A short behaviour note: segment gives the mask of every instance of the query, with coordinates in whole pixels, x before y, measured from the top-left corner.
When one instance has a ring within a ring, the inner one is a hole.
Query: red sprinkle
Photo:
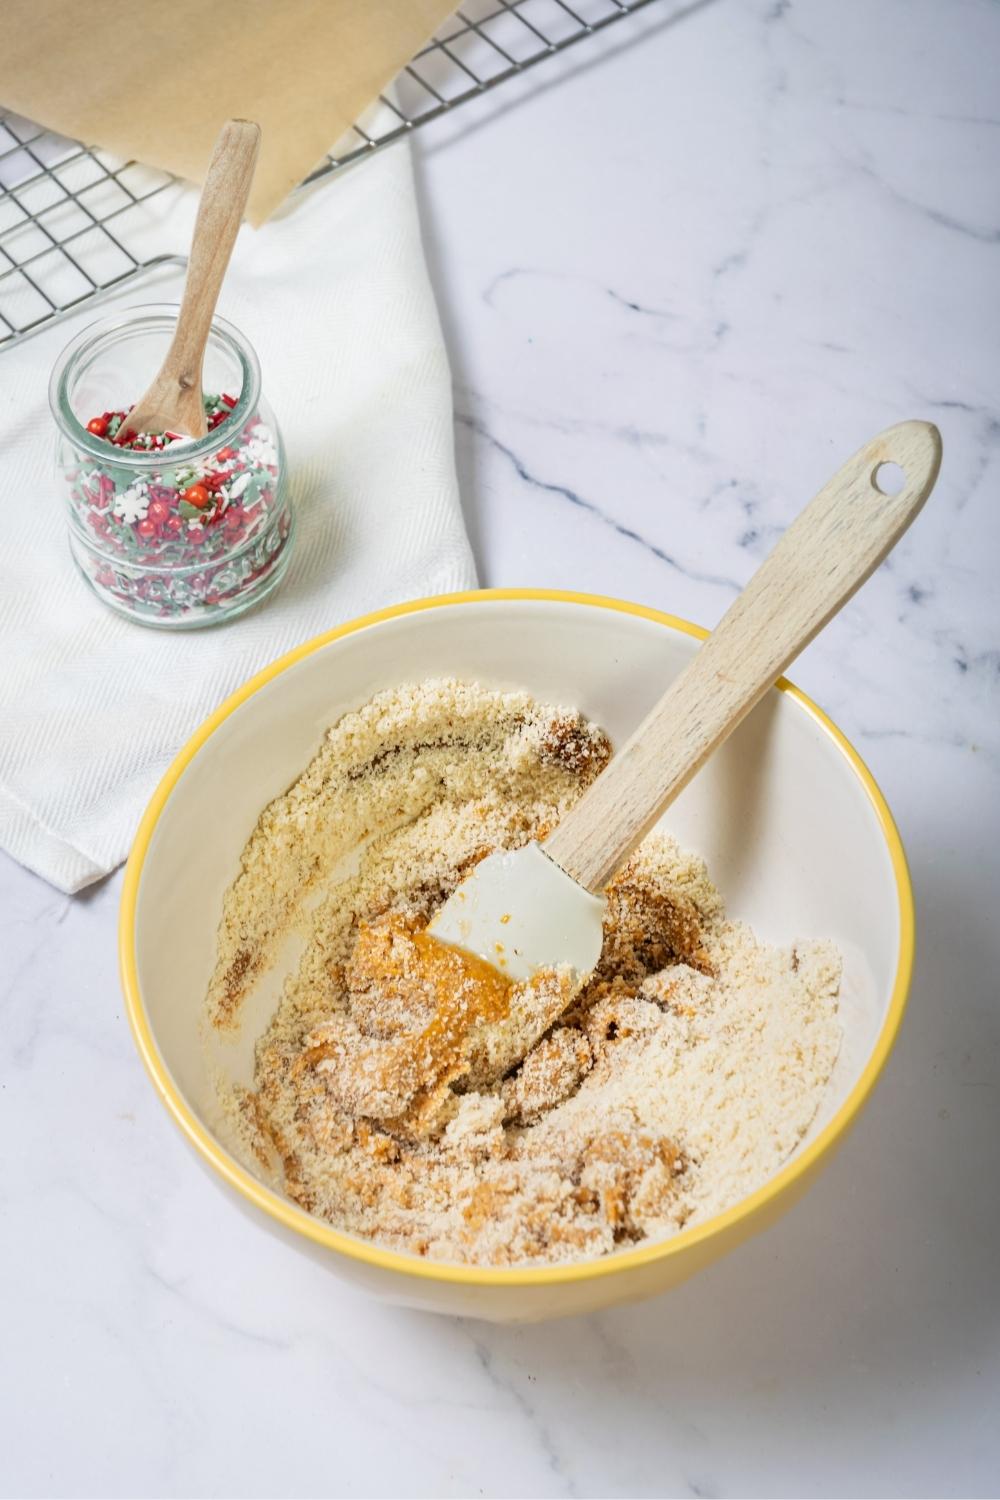
[[[134,408],[97,413],[87,424],[88,432],[109,444],[107,466],[88,464],[65,470],[73,501],[94,539],[90,578],[135,613],[167,618],[217,609],[274,569],[291,527],[287,514],[269,529],[267,555],[255,568],[249,555],[234,566],[228,560],[231,550],[270,524],[277,468],[246,452],[250,436],[268,430],[255,413],[247,416],[225,447],[214,448],[214,456],[192,461],[186,453],[163,453],[175,433],[136,433],[131,418]],[[207,422],[213,430],[228,422],[233,429],[238,398],[224,393],[203,396]],[[227,500],[225,489],[246,472],[254,475],[261,490],[254,490],[253,510],[247,511],[239,499]],[[128,451],[146,455],[147,469],[129,473]],[[194,561],[206,571],[191,575],[186,570]],[[127,502],[116,509],[117,497],[133,490]],[[111,569],[99,552],[115,554]],[[179,565],[185,571],[176,581],[172,570]],[[184,473],[188,488],[184,489],[176,481]]]

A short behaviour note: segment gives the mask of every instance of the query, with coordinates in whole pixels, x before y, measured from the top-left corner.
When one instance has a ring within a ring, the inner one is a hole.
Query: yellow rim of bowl
[[[138,982],[135,942],[136,905],[144,865],[156,824],[179,778],[207,740],[238,707],[272,679],[328,643],[378,623],[425,610],[496,601],[551,601],[597,607],[641,617],[702,640],[709,632],[685,620],[651,608],[605,596],[555,590],[489,589],[420,599],[377,611],[350,621],[304,643],[259,672],[220,705],[187,742],[164,775],[141,820],[125,872],[119,919],[119,959],[128,1018],[139,1053],[156,1089],[172,1117],[192,1145],[232,1188],[276,1221],[321,1246],[373,1267],[431,1281],[468,1285],[517,1287],[576,1282],[637,1268],[682,1252],[755,1216],[804,1176],[853,1121],[879,1076],[895,1040],[903,1014],[913,966],[915,935],[912,889],[901,839],[883,794],[861,757],[838,727],[808,696],[783,677],[777,683],[833,740],[858,777],[872,805],[888,849],[897,890],[900,929],[898,962],[886,1018],[863,1072],[845,1102],[815,1139],[762,1187],[714,1219],[668,1239],[598,1259],[553,1266],[501,1269],[428,1261],[355,1238],[316,1219],[260,1182],[229,1155],[197,1118],[184,1099],[155,1043]]]

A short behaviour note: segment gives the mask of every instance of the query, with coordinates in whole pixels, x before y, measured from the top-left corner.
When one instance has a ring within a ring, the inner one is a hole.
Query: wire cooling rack
[[[0,352],[137,277],[166,264],[183,265],[187,257],[164,245],[163,195],[178,184],[172,176],[56,135],[0,108]],[[539,63],[653,3],[649,0],[469,0],[399,75],[382,111],[369,110],[306,181],[312,182],[338,172]]]

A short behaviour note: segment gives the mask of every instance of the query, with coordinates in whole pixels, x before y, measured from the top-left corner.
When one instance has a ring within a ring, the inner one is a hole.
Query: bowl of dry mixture
[[[125,877],[119,934],[129,1022],[157,1091],[199,1157],[260,1223],[387,1301],[491,1319],[537,1319],[585,1311],[667,1290],[771,1222],[797,1199],[830,1157],[876,1082],[902,1019],[913,953],[912,899],[901,841],[876,783],[840,731],[797,688],[782,680],[705,767],[609,885],[601,961],[579,991],[555,970],[519,985],[484,974],[471,990],[427,980],[425,927],[461,878],[487,853],[546,835],[692,655],[704,632],[680,619],[612,599],[534,591],[491,591],[413,602],[344,625],[290,653],[237,691],[193,737],[164,778],[142,821]]]

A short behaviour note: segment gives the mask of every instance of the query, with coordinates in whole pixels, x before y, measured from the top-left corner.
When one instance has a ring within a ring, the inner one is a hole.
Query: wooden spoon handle
[[[220,290],[242,219],[253,177],[260,141],[260,127],[254,122],[236,119],[228,121],[220,132],[205,178],[196,219],[184,291],[176,330],[159,378],[170,375],[182,390],[196,390],[200,399],[204,351]]]
[[[773,684],[784,669],[873,572],[919,512],[935,483],[941,460],[941,436],[932,424],[911,420],[892,427],[863,447],[825,486],[789,528],[695,656],[604,771],[544,844],[545,851],[584,887],[597,892],[710,755]],[[897,495],[884,494],[876,481],[880,464],[898,464],[906,477]]]

